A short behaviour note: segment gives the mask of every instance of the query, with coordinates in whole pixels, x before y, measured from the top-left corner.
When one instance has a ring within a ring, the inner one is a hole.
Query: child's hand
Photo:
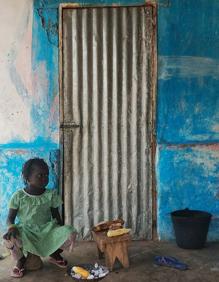
[[[9,231],[4,235],[5,238],[4,239],[9,240],[12,238],[10,237],[16,238],[19,234],[19,232],[17,228],[15,227],[11,227],[7,230]]]

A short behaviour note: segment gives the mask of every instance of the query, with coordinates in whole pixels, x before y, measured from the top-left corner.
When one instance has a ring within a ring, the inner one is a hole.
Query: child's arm
[[[7,225],[11,225],[14,224],[15,220],[15,219],[17,215],[18,210],[17,209],[13,209],[11,208],[10,207],[9,212],[7,219]]]
[[[63,225],[63,222],[60,215],[58,208],[52,208],[51,206],[51,211],[52,217],[56,219],[58,224],[61,225]]]
[[[9,213],[7,219],[8,231],[5,235],[7,238],[4,239],[10,239],[11,236],[15,237],[19,234],[18,230],[14,224],[16,216],[17,216],[17,211],[19,210],[15,209],[10,208],[9,211]]]

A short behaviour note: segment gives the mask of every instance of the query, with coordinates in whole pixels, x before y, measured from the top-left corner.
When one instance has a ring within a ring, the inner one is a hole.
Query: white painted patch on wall
[[[219,121],[218,123],[214,123],[211,128],[213,132],[214,131],[218,133],[219,133]]]
[[[162,80],[167,80],[173,78],[171,77],[192,78],[212,77],[215,79],[219,80],[219,60],[214,59],[205,57],[182,56],[159,56],[158,61],[158,78]]]
[[[6,144],[15,140],[20,141],[31,141],[31,118],[30,113],[31,107],[29,97],[32,96],[32,85],[31,62],[32,35],[33,1],[31,0],[6,0],[8,1],[0,0],[1,9],[0,10],[0,36],[1,40],[0,49],[0,102],[1,106],[0,117],[0,144]]]
[[[209,177],[209,176],[218,178],[218,175],[217,170],[218,164],[217,160],[219,160],[219,153],[218,148],[217,148],[213,150],[209,150],[209,147],[202,147],[198,148],[196,147],[194,151],[193,149],[193,154],[185,153],[184,156],[184,161],[188,161],[192,163],[194,166],[195,167],[201,167],[203,172],[202,177]],[[212,184],[211,186],[210,182],[208,188],[211,188]]]

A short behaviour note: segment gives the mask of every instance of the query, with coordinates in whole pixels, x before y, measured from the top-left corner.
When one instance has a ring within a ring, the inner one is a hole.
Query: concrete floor
[[[129,250],[130,262],[131,264],[129,269],[124,269],[117,265],[116,269],[101,281],[108,282],[153,282],[157,281],[162,282],[182,282],[193,281],[198,282],[219,281],[219,243],[214,243],[208,244],[203,250],[186,250],[178,248],[174,243],[137,241],[131,243]],[[37,271],[29,272],[21,279],[10,278],[9,274],[10,268],[14,265],[10,256],[9,256],[0,261],[0,282],[7,282],[17,281],[30,282],[60,282],[64,281],[69,282],[74,280],[68,276],[64,270],[58,268],[54,265],[49,264],[45,258],[43,269]],[[95,244],[92,242],[81,242],[76,245],[73,253],[69,254],[65,253],[64,256],[69,260],[69,264],[73,265],[81,263],[93,263],[98,261],[104,265],[104,260],[99,261],[97,258],[97,254]],[[153,263],[155,255],[168,255],[176,257],[189,265],[190,269],[185,271],[182,271],[171,268],[160,266],[155,266]]]

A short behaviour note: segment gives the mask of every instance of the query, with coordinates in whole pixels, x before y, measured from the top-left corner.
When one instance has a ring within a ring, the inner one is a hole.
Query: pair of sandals
[[[14,278],[21,278],[25,275],[24,274],[25,269],[23,268],[18,268],[16,265],[12,270],[10,276]],[[67,261],[63,259],[59,260],[53,259],[55,258],[50,257],[49,260],[49,262],[56,265],[61,268],[66,268],[68,263]]]
[[[171,267],[175,268],[179,270],[187,270],[189,268],[188,265],[171,256],[156,256],[155,259],[155,264],[160,266],[164,266]]]

